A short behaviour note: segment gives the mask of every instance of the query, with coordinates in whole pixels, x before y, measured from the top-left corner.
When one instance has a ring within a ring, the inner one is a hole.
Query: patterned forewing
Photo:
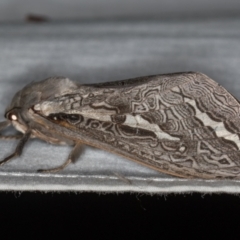
[[[68,122],[74,131],[84,133],[96,141],[96,146],[108,149],[122,155],[164,172],[185,177],[204,177],[208,178],[239,177],[240,155],[239,150],[240,146],[239,135],[240,124],[239,117],[239,102],[223,88],[210,78],[200,73],[188,73],[184,74],[163,75],[150,77],[146,80],[138,79],[123,83],[119,82],[114,84],[83,86],[81,92],[65,98],[57,99],[48,105],[49,117],[54,121]],[[71,115],[73,120],[69,119]]]

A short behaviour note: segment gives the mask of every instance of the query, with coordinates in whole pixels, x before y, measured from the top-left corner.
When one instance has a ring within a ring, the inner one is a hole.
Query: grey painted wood
[[[55,75],[62,75],[83,83],[117,80],[146,75],[185,71],[201,71],[221,84],[234,95],[240,99],[239,82],[240,68],[239,27],[240,19],[223,20],[197,20],[189,22],[183,21],[119,22],[115,23],[103,22],[58,24],[28,25],[2,25],[0,29],[0,97],[1,101],[0,112],[3,117],[4,111],[14,93],[28,83],[35,80],[40,80]],[[35,170],[40,167],[50,166],[54,162],[57,166],[67,155],[70,148],[50,145],[39,141],[33,141],[26,150],[21,158],[13,161],[0,169],[0,189],[59,190],[68,190],[125,191],[169,192],[174,191],[213,191],[240,192],[239,182],[224,182],[180,180],[156,172],[104,151],[92,148],[85,148],[80,160],[60,174],[52,175],[36,174]],[[1,141],[0,148],[1,156],[6,156],[14,147],[16,143],[12,141]]]

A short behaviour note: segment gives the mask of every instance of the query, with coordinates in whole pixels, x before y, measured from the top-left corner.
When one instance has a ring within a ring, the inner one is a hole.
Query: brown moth
[[[239,139],[240,125],[240,103],[225,89],[204,74],[193,72],[187,72],[143,77],[121,81],[81,85],[63,77],[54,77],[38,82],[29,84],[15,95],[5,114],[7,121],[0,123],[0,130],[12,124],[16,129],[23,133],[14,153],[2,160],[0,165],[5,163],[14,157],[20,155],[26,142],[30,138],[39,138],[53,144],[68,144],[74,146],[66,162],[56,168],[38,171],[45,172],[56,172],[61,170],[75,159],[82,143],[115,153],[159,171],[180,177],[213,179],[220,178],[240,178],[240,143]]]

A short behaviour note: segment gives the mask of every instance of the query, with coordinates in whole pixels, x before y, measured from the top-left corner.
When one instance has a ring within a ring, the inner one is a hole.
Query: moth
[[[226,178],[236,179],[240,177],[240,143],[239,139],[240,125],[240,102],[220,85],[202,73],[194,72],[186,72],[142,77],[120,81],[81,85],[64,77],[52,77],[42,81],[29,84],[15,94],[10,105],[6,110],[5,115],[6,121],[0,123],[1,130],[11,125],[21,132],[22,136],[14,152],[0,162],[0,165],[21,154],[25,144],[30,138],[38,138],[53,144],[67,144],[73,146],[68,158],[63,164],[55,168],[38,170],[42,172],[58,172],[75,160],[82,144],[86,144],[112,152],[164,173],[180,177],[209,179]]]

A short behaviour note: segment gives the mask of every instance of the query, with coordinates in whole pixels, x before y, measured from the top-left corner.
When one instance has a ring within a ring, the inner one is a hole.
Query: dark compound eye
[[[6,118],[12,121],[16,121],[18,118],[16,114],[12,113],[8,113],[7,115],[6,113]]]

